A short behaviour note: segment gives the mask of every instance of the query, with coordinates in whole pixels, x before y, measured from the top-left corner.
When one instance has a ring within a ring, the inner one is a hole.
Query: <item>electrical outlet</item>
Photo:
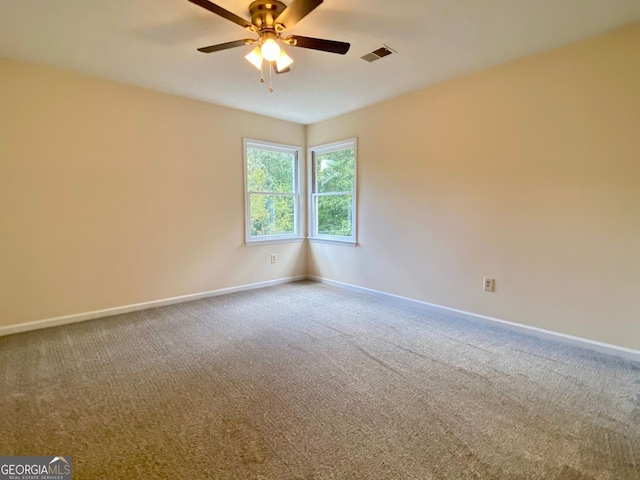
[[[493,292],[495,288],[495,279],[487,277],[484,277],[483,289],[486,291]]]
[[[270,257],[270,261],[272,264],[276,263],[277,259],[277,258],[276,254],[271,254]]]

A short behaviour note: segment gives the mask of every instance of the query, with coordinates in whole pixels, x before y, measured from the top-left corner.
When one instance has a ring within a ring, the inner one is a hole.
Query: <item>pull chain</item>
[[[271,62],[262,62],[262,64],[260,68],[261,74],[260,82],[265,84],[264,71],[264,64],[267,63],[269,70],[269,91],[271,94],[274,90],[272,84],[272,66]]]
[[[269,63],[269,92],[271,93],[273,92],[272,81],[272,71],[273,69],[271,63]]]

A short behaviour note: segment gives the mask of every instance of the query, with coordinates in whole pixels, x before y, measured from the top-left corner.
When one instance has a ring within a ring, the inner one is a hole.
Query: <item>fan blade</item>
[[[189,0],[189,1],[206,9],[222,17],[235,23],[248,30],[255,31],[255,27],[248,21],[211,2],[207,0]]]
[[[301,36],[290,36],[285,39],[286,43],[292,46],[329,52],[343,55],[347,53],[350,47],[349,43],[335,41]]]
[[[282,30],[292,27],[316,8],[324,1],[322,0],[294,0],[276,19],[276,23],[282,25]]]
[[[204,53],[210,53],[251,44],[257,41],[253,39],[243,39],[245,40],[240,40],[204,47],[198,48],[197,50]]]

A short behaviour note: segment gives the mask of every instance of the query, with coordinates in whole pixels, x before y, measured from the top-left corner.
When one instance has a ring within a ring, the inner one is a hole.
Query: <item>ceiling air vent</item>
[[[361,57],[362,59],[368,61],[366,62],[371,62],[375,61],[392,54],[393,53],[397,53],[396,51],[391,49],[388,46],[384,45],[383,46]]]

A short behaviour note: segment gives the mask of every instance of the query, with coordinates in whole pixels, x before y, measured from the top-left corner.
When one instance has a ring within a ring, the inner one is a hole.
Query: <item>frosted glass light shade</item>
[[[245,58],[259,70],[261,69],[263,58],[260,47],[255,47],[250,53],[245,56]]]
[[[281,50],[280,54],[277,60],[276,61],[277,70],[280,72],[287,68],[288,67],[293,63],[293,59],[287,55],[284,51],[285,50]]]

